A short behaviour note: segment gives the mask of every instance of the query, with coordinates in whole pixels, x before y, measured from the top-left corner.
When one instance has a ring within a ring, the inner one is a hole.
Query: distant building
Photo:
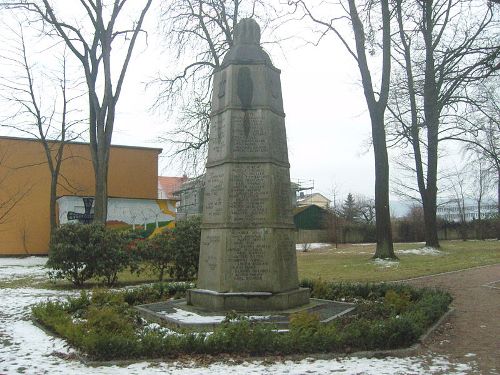
[[[307,205],[305,206],[301,206],[294,208],[293,212],[293,216],[294,224],[297,229],[312,230],[328,229],[333,219],[332,213],[327,210],[316,205]]]
[[[184,183],[189,179],[185,174],[181,177],[158,176],[158,199],[179,199],[174,194],[174,192],[178,191],[181,187],[183,183]]]
[[[475,220],[479,218],[479,214],[477,204],[473,204],[473,202],[469,200],[465,201],[465,204],[460,204],[456,201],[450,201],[438,206],[436,213],[439,218],[449,221],[458,222],[463,221],[461,220],[470,221]],[[498,210],[498,205],[494,202],[489,201],[481,204],[481,219],[489,218],[497,214]]]
[[[203,211],[203,199],[205,184],[205,175],[201,175],[201,176],[184,181],[178,189],[174,193],[174,195],[179,201],[177,209],[178,218],[182,218],[187,216],[201,214]]]
[[[331,201],[332,200],[330,200],[320,193],[304,194],[303,195],[302,191],[297,199],[297,205],[298,207],[302,206],[315,205],[324,209],[325,209],[329,208]]]

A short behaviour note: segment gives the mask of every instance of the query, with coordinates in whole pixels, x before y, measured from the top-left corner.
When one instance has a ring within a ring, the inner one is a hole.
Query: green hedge
[[[211,333],[176,333],[165,334],[165,327],[147,325],[130,306],[166,299],[175,295],[181,295],[193,285],[186,283],[162,283],[136,289],[116,292],[97,290],[91,294],[83,292],[78,298],[69,298],[67,302],[47,302],[36,305],[33,309],[33,317],[43,325],[64,338],[94,359],[102,360],[140,358],[171,357],[193,353],[207,354],[242,353],[253,355],[325,352],[347,352],[359,350],[391,349],[409,346],[447,311],[451,298],[447,292],[431,289],[416,289],[406,285],[392,284],[369,284],[327,283],[319,281],[305,281],[301,284],[311,287],[313,295],[318,298],[330,298],[357,301],[358,306],[354,313],[327,324],[321,324],[317,315],[304,313],[292,315],[288,333],[278,332],[273,325],[250,321],[243,317],[228,316],[226,320]]]

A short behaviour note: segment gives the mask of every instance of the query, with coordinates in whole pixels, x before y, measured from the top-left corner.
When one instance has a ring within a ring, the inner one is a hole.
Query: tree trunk
[[[496,227],[496,235],[498,240],[500,240],[500,169],[497,169],[497,175],[498,179],[497,184],[497,208]]]
[[[95,173],[95,195],[94,218],[94,222],[105,224],[107,217],[107,206],[108,196],[107,185],[108,167],[108,163],[101,159],[98,164],[99,166]]]
[[[432,19],[433,1],[423,2],[424,25],[423,29],[425,45],[425,57],[424,107],[425,124],[427,128],[427,185],[425,194],[427,202],[427,212],[424,211],[426,239],[426,245],[437,248],[440,247],[437,234],[436,216],[437,184],[438,146],[439,139],[440,107],[438,89],[436,79],[436,69],[434,56],[433,35],[433,28],[434,24]]]
[[[389,258],[396,259],[393,247],[392,230],[390,218],[389,199],[389,165],[387,152],[383,110],[377,109],[370,111],[372,127],[372,134],[375,162],[375,196],[376,218],[376,229],[377,245],[374,257],[384,259]]]
[[[388,0],[380,1],[383,25],[382,62],[382,71],[381,86],[379,90],[379,97],[377,101],[366,54],[366,38],[363,23],[360,19],[355,1],[348,0],[349,10],[356,44],[357,62],[361,76],[365,96],[371,119],[372,133],[375,161],[375,201],[377,246],[374,258],[397,258],[394,254],[390,219],[389,200],[389,169],[385,131],[384,114],[387,104],[390,87],[390,75],[391,71],[390,64],[391,58],[390,13]]]
[[[57,226],[56,204],[57,194],[57,190],[58,174],[56,173],[51,173],[50,199],[50,207],[49,211],[50,219],[50,241],[52,240],[52,236]]]
[[[429,194],[425,194],[425,198],[423,200],[424,219],[425,235],[425,245],[429,247],[438,248],[440,247],[437,231],[436,203],[436,195]]]

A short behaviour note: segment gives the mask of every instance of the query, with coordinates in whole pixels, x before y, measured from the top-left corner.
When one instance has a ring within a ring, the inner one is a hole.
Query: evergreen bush
[[[48,274],[54,279],[67,279],[77,286],[82,286],[85,281],[95,277],[102,279],[108,285],[114,285],[117,280],[117,274],[128,266],[131,260],[129,248],[130,236],[127,232],[121,232],[110,229],[101,224],[65,224],[55,230],[50,243],[49,256],[46,266],[52,269]]]

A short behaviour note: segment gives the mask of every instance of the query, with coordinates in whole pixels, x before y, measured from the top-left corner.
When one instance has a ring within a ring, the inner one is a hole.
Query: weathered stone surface
[[[260,47],[260,30],[254,20],[241,20],[236,29],[235,43],[224,60],[223,68],[215,73],[208,158],[205,182],[202,234],[197,288],[188,293],[188,303],[212,311],[233,309],[244,311],[282,310],[308,303],[309,290],[299,288],[291,206],[288,156],[279,71],[273,67],[268,56]]]
[[[280,74],[279,70],[269,65],[230,65],[214,77],[214,91],[212,97],[212,112],[217,113],[227,109],[241,109],[245,108],[262,109],[268,109],[284,116],[281,88]],[[239,77],[242,70],[248,70],[252,84],[252,95],[248,105],[243,102],[238,94],[238,86],[242,90]]]

